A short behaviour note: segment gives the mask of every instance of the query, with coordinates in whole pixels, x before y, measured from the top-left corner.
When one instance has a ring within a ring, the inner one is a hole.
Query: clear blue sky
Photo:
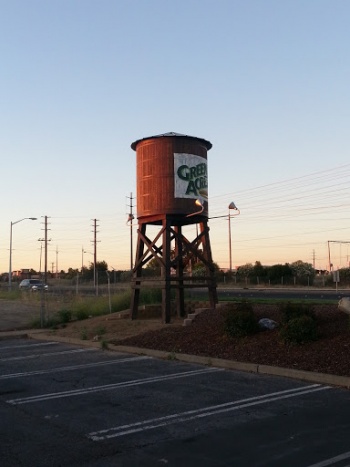
[[[301,259],[322,268],[327,266],[327,240],[349,241],[350,169],[349,161],[350,93],[349,28],[350,2],[339,0],[137,0],[0,0],[0,131],[1,177],[0,272],[8,271],[10,223],[26,217],[37,217],[38,221],[25,220],[13,226],[13,270],[29,267],[39,270],[40,246],[38,239],[43,237],[43,216],[49,216],[49,267],[58,260],[58,270],[81,266],[83,249],[92,252],[92,219],[98,219],[98,259],[117,269],[129,268],[130,236],[126,223],[130,193],[136,194],[135,153],[129,145],[139,138],[173,131],[204,138],[212,142],[213,148],[209,152],[209,216],[226,215],[229,202],[233,200],[242,212],[232,223],[233,266],[259,260],[264,264],[286,263]],[[228,234],[227,219],[210,220],[213,255],[221,267],[228,267]],[[347,244],[334,244],[332,252],[335,265],[345,266],[350,250]],[[88,264],[93,257],[86,252],[83,263]]]

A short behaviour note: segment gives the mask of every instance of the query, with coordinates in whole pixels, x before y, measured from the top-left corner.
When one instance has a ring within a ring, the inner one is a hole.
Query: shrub
[[[238,311],[253,313],[253,307],[252,303],[246,300],[242,300],[242,301],[236,303],[235,305],[235,309]]]
[[[89,314],[87,310],[80,309],[75,312],[76,318],[78,320],[84,320],[89,318]]]
[[[315,319],[311,316],[304,314],[291,319],[284,323],[280,330],[280,335],[285,342],[291,343],[300,344],[316,340],[317,338],[317,328]]]
[[[104,339],[102,339],[101,342],[101,349],[103,350],[107,350],[109,348],[108,341]]]
[[[162,301],[162,290],[157,288],[153,289],[149,288],[151,289],[147,289],[141,290],[140,297],[140,303],[143,304],[150,304],[161,303]],[[129,309],[130,303],[130,302],[129,302],[128,307]]]
[[[70,320],[71,322],[72,315],[71,311],[66,309],[63,309],[58,312],[58,314],[60,323],[68,323]]]
[[[297,318],[305,316],[309,316],[311,318],[315,320],[315,315],[314,310],[312,305],[308,304],[296,303],[292,303],[288,302],[288,303],[280,305],[280,310],[282,314],[282,322],[286,324],[291,320]]]
[[[252,309],[244,309],[244,305],[241,309],[231,310],[227,312],[224,321],[224,330],[226,334],[230,337],[244,337],[258,332],[259,328],[257,319]]]
[[[106,331],[105,327],[101,326],[100,326],[98,327],[97,327],[96,331],[95,331],[98,336],[101,336],[105,334],[106,332]]]
[[[47,328],[57,329],[59,324],[60,324],[59,319],[56,317],[48,317],[44,322],[44,327]]]

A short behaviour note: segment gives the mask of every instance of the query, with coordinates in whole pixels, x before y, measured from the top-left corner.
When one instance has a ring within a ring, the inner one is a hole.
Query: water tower
[[[217,302],[217,295],[208,226],[208,188],[207,153],[213,145],[204,139],[171,132],[137,140],[131,144],[131,148],[136,151],[137,165],[137,215],[138,221],[137,244],[132,282],[131,319],[137,318],[140,292],[142,287],[162,287],[162,315],[165,323],[169,323],[171,315],[171,291],[175,289],[177,316],[185,316],[184,289],[205,286],[208,290],[209,301],[213,309]],[[161,270],[160,279],[150,278],[143,275],[143,269],[153,258]],[[205,274],[200,277],[195,277],[184,271],[192,261],[200,261],[205,267]],[[146,232],[148,226],[156,226],[153,238],[149,238]],[[192,232],[192,240],[183,235],[185,227],[187,237]]]

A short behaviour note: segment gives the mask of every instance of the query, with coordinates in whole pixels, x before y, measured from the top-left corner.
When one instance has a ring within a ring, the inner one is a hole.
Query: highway
[[[299,288],[295,289],[283,288],[236,288],[225,287],[217,289],[218,293],[219,301],[235,298],[238,299],[259,299],[292,300],[315,300],[319,301],[326,300],[331,300],[338,301],[343,297],[350,296],[350,289],[325,289]],[[207,289],[196,289],[195,294],[202,297],[207,294]]]

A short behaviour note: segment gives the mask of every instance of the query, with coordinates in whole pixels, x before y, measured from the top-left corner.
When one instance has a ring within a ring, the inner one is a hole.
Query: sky
[[[229,268],[228,204],[233,200],[241,212],[231,220],[232,263],[234,267],[258,261],[266,265],[303,260],[322,270],[329,266],[329,253],[334,267],[347,267],[350,256],[350,177],[349,148],[350,92],[349,30],[350,2],[337,0],[0,0],[0,193],[2,199],[0,229],[0,272],[9,271],[10,233],[12,229],[12,270],[43,267],[43,243],[45,215],[48,222],[48,270],[86,267],[93,259],[94,219],[97,226],[97,259],[118,270],[130,268],[130,229],[126,223],[131,201],[136,215],[136,154],[129,145],[136,140],[153,135],[175,132],[206,139],[214,145],[208,154],[210,237],[214,261],[222,268]]]

